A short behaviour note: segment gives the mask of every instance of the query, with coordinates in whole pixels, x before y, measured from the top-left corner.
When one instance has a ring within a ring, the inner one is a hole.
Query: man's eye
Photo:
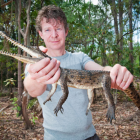
[[[46,31],[50,31],[48,28]]]
[[[60,30],[62,28],[57,28],[57,30]]]

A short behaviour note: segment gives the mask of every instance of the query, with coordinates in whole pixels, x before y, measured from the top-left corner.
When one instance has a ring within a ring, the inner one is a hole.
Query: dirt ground
[[[96,129],[96,131],[99,136],[101,140],[140,140],[140,113],[133,103],[126,100],[126,99],[119,101],[116,105],[116,119],[111,126],[107,120],[106,117],[107,105],[106,101],[102,98],[100,97],[95,104],[92,105],[91,109],[93,117],[93,123]],[[42,124],[43,120],[42,118],[37,120],[36,121],[34,126],[33,124],[33,129],[31,130],[25,130],[24,127],[24,121],[21,119],[16,117],[16,113],[18,113],[14,110],[13,109],[12,111],[13,107],[10,102],[8,97],[0,97],[0,140],[43,140],[43,129]],[[31,110],[29,110],[28,113],[31,118]],[[8,106],[7,107],[7,108],[4,107]]]

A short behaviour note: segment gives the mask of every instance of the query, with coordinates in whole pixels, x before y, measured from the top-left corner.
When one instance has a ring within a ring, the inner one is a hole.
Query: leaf
[[[19,113],[17,113],[16,116],[19,117]]]
[[[19,106],[17,106],[17,110],[20,111],[21,111],[21,107]]]
[[[35,117],[36,121],[38,118],[39,117]]]
[[[108,139],[108,137],[106,136],[104,136],[104,139]]]
[[[5,86],[9,85],[10,83],[11,82],[7,82]]]

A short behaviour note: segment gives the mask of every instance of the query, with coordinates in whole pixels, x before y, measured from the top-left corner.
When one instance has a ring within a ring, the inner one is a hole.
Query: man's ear
[[[68,27],[65,32],[66,37],[68,34]]]
[[[43,39],[43,35],[41,31],[38,31],[39,34],[42,39]]]

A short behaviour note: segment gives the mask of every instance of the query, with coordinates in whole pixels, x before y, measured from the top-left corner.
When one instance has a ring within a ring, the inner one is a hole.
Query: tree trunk
[[[119,60],[122,60],[123,56],[122,54],[123,48],[123,36],[122,38],[123,34],[123,1],[121,0],[117,1],[119,2],[119,26],[120,34],[120,38],[122,37],[121,41],[120,39],[120,43],[119,42],[121,52],[119,54]]]
[[[109,3],[111,7],[111,11],[114,19],[114,23],[116,38],[116,43],[117,41],[116,45],[119,41],[119,36],[118,25],[117,14],[117,10],[115,2],[115,0],[108,0],[108,4]],[[120,61],[119,54],[119,52],[117,52],[118,56],[118,61]]]
[[[134,62],[133,57],[133,42],[132,38],[133,38],[132,25],[132,0],[129,0],[129,31],[132,32],[131,34],[130,32],[130,41],[129,46],[130,52],[129,56],[131,64],[130,62],[131,71],[132,75],[133,73],[133,60]]]
[[[107,61],[106,60],[107,56],[106,55],[105,43],[102,44],[103,46],[102,59],[102,66],[106,66]],[[103,41],[104,43],[104,40]]]
[[[89,57],[90,56],[92,59],[93,48],[93,46],[90,51]],[[92,43],[94,46],[94,39],[93,37]]]
[[[19,112],[19,116],[22,115],[22,99],[23,85],[21,76],[22,72],[22,66],[21,61],[18,61],[18,102],[17,103],[19,107],[20,105],[21,110]],[[21,42],[21,37],[19,29],[18,30],[18,42]],[[18,48],[18,54],[21,55],[21,50],[22,49]]]
[[[17,103],[18,105],[21,109],[21,110],[17,112],[19,112],[19,116],[22,115],[22,97],[23,87],[21,75],[22,73],[22,66],[21,61],[18,61],[18,99]],[[15,15],[16,19],[16,26],[18,26],[18,20],[18,14],[20,9],[19,8],[19,1],[17,0],[15,0],[15,7],[16,13],[15,11],[16,17]],[[19,27],[18,28],[18,42],[21,42],[21,36],[20,32]],[[18,46],[18,54],[21,55],[21,50]]]
[[[31,123],[28,117],[27,110],[26,112],[27,104],[27,95],[28,97],[27,93],[28,95],[27,91],[24,91],[23,94],[22,107],[23,119],[24,117],[25,123],[25,129],[31,129],[32,127]]]
[[[25,33],[22,31],[20,23],[21,13],[21,0],[19,0],[19,7],[18,20],[18,24],[20,32],[24,38],[24,45],[27,46],[27,36],[29,32],[29,26],[30,18],[30,14],[31,0],[28,0],[27,16],[27,25],[25,31]],[[23,99],[22,106],[22,114],[25,121],[25,128],[27,129],[31,129],[31,123],[28,117],[28,115],[26,111],[26,107],[28,102],[27,94],[28,94],[24,86],[23,98],[22,101]],[[24,71],[25,69],[25,63],[24,65]],[[27,53],[24,53],[24,57],[25,55]]]
[[[1,62],[1,68],[0,66],[1,74],[1,88],[0,86],[1,90],[0,88],[1,92],[3,89],[3,71],[2,66],[3,68],[3,62]]]

